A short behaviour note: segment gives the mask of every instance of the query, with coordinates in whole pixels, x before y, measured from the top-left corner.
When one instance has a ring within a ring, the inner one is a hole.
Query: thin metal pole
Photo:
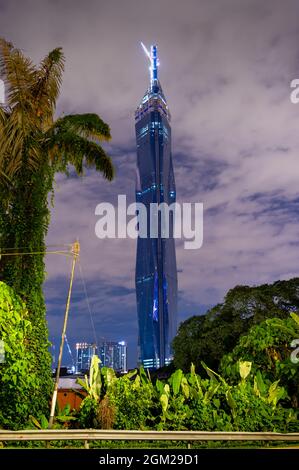
[[[51,405],[51,409],[48,427],[50,429],[52,428],[54,420],[56,403],[57,399],[60,371],[62,359],[64,343],[67,325],[68,316],[70,304],[73,282],[76,263],[80,252],[80,245],[78,240],[72,246],[73,261],[72,262],[71,274],[69,288],[64,318],[59,354],[55,383],[52,399]]]

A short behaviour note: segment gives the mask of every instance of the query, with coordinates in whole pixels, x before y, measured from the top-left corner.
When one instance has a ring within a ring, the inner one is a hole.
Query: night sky
[[[140,46],[140,40],[147,45],[157,43],[161,63],[159,76],[172,116],[173,155],[178,202],[204,202],[204,243],[200,250],[185,250],[182,241],[177,241],[177,256],[179,288],[179,321],[199,313],[222,300],[226,291],[238,284],[253,285],[298,276],[299,204],[299,106],[290,102],[290,81],[299,77],[299,2],[295,0],[104,0],[0,0],[0,35],[11,41],[37,62],[51,49],[62,45],[66,58],[65,76],[56,114],[96,112],[111,126],[112,142],[106,147],[113,159],[117,174],[112,184],[93,171],[87,171],[85,178],[58,176],[55,191],[55,200],[47,243],[56,245],[73,242],[77,236],[81,243],[81,265],[97,337],[128,342],[130,368],[136,364],[137,340],[137,318],[134,281],[136,241],[130,239],[98,240],[93,229],[98,218],[94,213],[97,204],[106,201],[117,204],[117,194],[126,194],[128,203],[134,202],[136,149],[135,145],[134,112],[149,84],[148,63]],[[51,339],[58,345],[70,271],[70,260],[52,254],[47,259],[47,278],[45,290]],[[76,274],[67,335],[72,348],[76,341],[95,341],[92,325],[79,268]]]

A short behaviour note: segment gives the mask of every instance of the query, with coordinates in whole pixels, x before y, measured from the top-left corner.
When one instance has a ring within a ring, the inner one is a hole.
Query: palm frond
[[[45,150],[52,158],[52,163],[58,171],[66,172],[69,164],[74,166],[76,172],[80,175],[82,175],[84,171],[84,165],[95,168],[98,171],[102,172],[103,176],[110,181],[114,178],[114,168],[111,159],[100,145],[81,136],[70,131],[63,131],[57,132],[57,128],[55,133],[54,131],[51,136],[49,134],[45,144]]]
[[[85,138],[91,139],[102,140],[107,140],[107,141],[111,139],[111,135],[109,126],[96,114],[90,113],[80,114],[68,115],[61,118],[56,121],[57,128],[71,131]]]
[[[110,181],[114,178],[115,172],[111,159],[100,145],[96,143],[91,141],[87,141],[86,145],[85,154],[85,159],[87,167],[94,167],[98,171],[103,172],[104,177]]]
[[[3,112],[1,120],[0,151],[0,169],[8,178],[12,178],[16,172],[20,169],[27,141],[30,136],[35,133],[38,126],[37,116],[34,112],[34,101],[32,100],[31,87],[35,79],[35,68],[30,59],[26,58],[20,50],[15,48],[12,44],[0,38],[0,67],[5,84],[6,92],[6,101],[7,109],[6,118],[3,122]],[[37,160],[36,156],[29,156],[27,162],[29,166],[36,168]]]
[[[39,67],[36,71],[35,78],[31,88],[31,91],[33,99],[36,104],[37,112],[38,116],[52,119],[56,103],[60,90],[64,68],[65,59],[61,48],[56,48],[47,55],[42,61]]]
[[[30,89],[35,72],[35,68],[31,60],[25,57],[20,50],[13,47],[13,45],[2,38],[0,38],[0,70],[2,71],[6,92],[7,105],[12,108],[17,105],[22,107],[24,111],[32,106],[32,101],[30,95]]]
[[[40,156],[37,150],[40,146],[39,139],[38,140],[39,133],[34,121],[29,114],[24,118],[21,110],[16,105],[9,115],[2,129],[0,137],[0,169],[6,174],[8,178],[12,178],[19,171],[26,158],[26,166],[33,171],[38,168],[40,161]]]

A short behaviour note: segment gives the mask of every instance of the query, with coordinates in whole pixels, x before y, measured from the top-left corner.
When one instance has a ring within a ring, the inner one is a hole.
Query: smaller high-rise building
[[[111,368],[118,372],[122,372],[123,373],[127,372],[127,343],[124,341],[116,342],[110,341],[102,342],[99,348],[99,354],[101,362],[101,366],[103,366]]]
[[[84,371],[89,370],[91,364],[91,360],[94,355],[97,354],[97,347],[95,344],[85,343],[76,343],[76,372],[79,373]]]

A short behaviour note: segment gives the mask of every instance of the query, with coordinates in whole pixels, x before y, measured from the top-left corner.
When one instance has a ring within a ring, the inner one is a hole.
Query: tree
[[[260,371],[268,379],[273,382],[278,380],[287,390],[291,399],[292,405],[296,409],[299,405],[298,401],[299,391],[299,366],[291,360],[292,349],[291,345],[293,340],[299,338],[299,316],[293,313],[289,318],[270,318],[252,327],[247,334],[242,336],[233,350],[222,358],[220,366],[221,373],[232,381],[237,381],[238,375],[238,364],[242,361],[250,361],[254,372]]]
[[[67,172],[71,164],[78,175],[82,175],[84,164],[101,172],[106,179],[111,180],[115,174],[110,158],[101,146],[100,141],[110,139],[110,128],[97,114],[69,115],[54,120],[55,109],[61,83],[64,65],[64,57],[61,48],[54,49],[36,66],[18,49],[3,39],[0,39],[0,65],[1,75],[5,82],[6,92],[6,104],[0,106],[0,245],[2,253],[9,248],[11,256],[2,256],[0,260],[0,278],[13,288],[27,305],[32,328],[28,339],[37,373],[42,377],[40,391],[40,406],[44,413],[48,405],[48,400],[52,385],[47,325],[45,317],[46,310],[42,290],[45,274],[44,258],[45,246],[45,239],[50,219],[48,196],[53,190],[55,172]],[[33,255],[18,255],[21,251]]]
[[[181,324],[173,343],[175,366],[187,371],[192,361],[198,368],[202,360],[216,371],[219,366],[222,356],[233,350],[241,336],[247,333],[252,326],[268,318],[287,318],[290,311],[299,312],[299,278],[294,278],[287,281],[278,281],[272,284],[252,287],[246,286],[238,286],[228,291],[223,302],[210,309],[205,315],[192,317]]]

